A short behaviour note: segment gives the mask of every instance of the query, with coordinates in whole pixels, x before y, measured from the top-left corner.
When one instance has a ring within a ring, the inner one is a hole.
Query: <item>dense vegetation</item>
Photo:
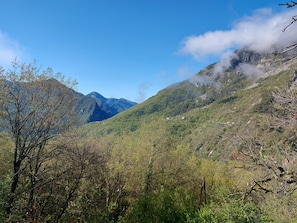
[[[296,156],[297,148],[295,127],[296,123],[297,85],[291,81],[297,68],[295,58],[288,68],[267,78],[253,80],[232,70],[226,72],[216,80],[220,85],[209,84],[199,85],[185,81],[165,89],[150,99],[108,120],[89,124],[77,129],[71,106],[73,98],[67,97],[60,83],[51,79],[53,75],[51,69],[41,72],[32,65],[15,63],[15,71],[1,72],[1,127],[3,131],[0,138],[0,207],[0,222],[189,222],[297,222],[296,205],[297,197],[296,191],[297,187]],[[22,94],[29,88],[34,90],[29,94]],[[18,87],[20,82],[26,83],[23,88]]]

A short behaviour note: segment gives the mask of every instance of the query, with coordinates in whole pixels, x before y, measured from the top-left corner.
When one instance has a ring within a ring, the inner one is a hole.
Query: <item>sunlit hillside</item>
[[[13,221],[42,222],[46,221],[53,222],[137,222],[294,222],[297,218],[295,209],[297,182],[297,176],[295,159],[297,150],[295,126],[296,122],[297,60],[294,51],[284,55],[258,54],[251,51],[236,51],[238,56],[229,61],[229,67],[222,66],[221,62],[209,65],[188,80],[169,86],[144,102],[134,106],[106,120],[86,124],[78,128],[69,121],[76,120],[77,114],[71,111],[76,109],[77,98],[65,93],[70,90],[55,82],[46,82],[36,79],[28,97],[18,93],[27,88],[16,88],[3,82],[3,88],[8,90],[1,93],[3,104],[2,122],[6,127],[6,133],[1,133],[0,157],[3,164],[0,169],[1,189],[1,206],[0,219]],[[46,100],[40,96],[40,92],[44,95],[52,95]],[[45,83],[53,83],[53,88]]]

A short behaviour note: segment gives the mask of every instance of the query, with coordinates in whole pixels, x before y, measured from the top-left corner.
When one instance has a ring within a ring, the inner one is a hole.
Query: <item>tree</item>
[[[238,167],[252,172],[250,179],[243,197],[245,198],[252,197],[264,210],[268,204],[274,206],[273,213],[277,212],[282,208],[287,209],[286,219],[289,219],[288,215],[296,217],[295,211],[288,212],[291,203],[296,202],[295,192],[297,188],[296,155],[297,155],[296,144],[296,122],[297,86],[295,81],[296,77],[296,71],[295,75],[289,86],[284,86],[280,89],[275,89],[267,100],[266,109],[261,109],[262,115],[267,114],[265,121],[261,121],[256,118],[249,121],[244,133],[240,136],[236,134],[230,137],[238,151],[232,158],[240,162]],[[283,33],[290,26],[297,21],[297,17],[293,15],[291,23],[284,28]],[[280,4],[290,8],[296,6],[297,2],[291,1],[291,3]],[[297,43],[289,46],[282,53],[292,50],[297,48]],[[276,208],[276,203],[281,205]],[[278,222],[284,222],[284,220],[278,220]],[[268,143],[267,138],[271,139]]]
[[[77,220],[81,216],[82,211],[78,201],[80,196],[84,197],[86,203],[87,200],[86,192],[82,190],[81,184],[93,177],[93,169],[100,169],[100,157],[93,147],[93,145],[84,140],[82,135],[73,130],[58,137],[46,150],[51,154],[47,160],[42,166],[43,171],[39,172],[39,179],[34,186],[35,194],[33,202],[30,209],[26,212],[28,220],[38,220],[41,222],[51,221],[49,222],[67,222],[73,218]]]
[[[272,93],[272,98],[269,107],[269,111],[263,112],[259,118],[255,117],[250,120],[243,133],[230,135],[230,138],[238,152],[233,155],[232,159],[237,161],[235,169],[242,170],[252,173],[247,175],[247,182],[246,187],[243,187],[243,196],[244,200],[252,198],[263,212],[274,219],[277,222],[289,222],[289,220],[296,219],[296,211],[290,206],[297,201],[296,195],[297,185],[296,157],[297,153],[296,140],[296,122],[297,86],[295,82],[288,86],[284,86],[281,88],[276,88]]]
[[[40,171],[41,165],[45,158],[43,154],[47,144],[54,136],[70,128],[74,123],[74,115],[73,111],[75,100],[70,93],[71,89],[62,84],[74,84],[74,82],[64,80],[63,76],[59,73],[55,75],[50,67],[42,71],[35,63],[31,64],[22,63],[14,61],[10,70],[6,71],[2,68],[0,70],[0,126],[2,130],[9,133],[14,142],[13,161],[13,174],[8,202],[6,209],[7,216],[9,217],[16,197],[20,179],[28,177],[30,184],[30,192],[26,202],[28,206],[33,205],[34,188]],[[58,81],[53,78],[58,78]]]
[[[290,2],[292,3],[282,3],[278,5],[283,6],[287,6],[285,7],[289,8],[293,7],[297,5],[297,2],[293,1]],[[292,19],[291,23],[288,24],[283,30],[283,32],[285,32],[287,28],[297,21],[297,17],[296,15],[292,17]],[[283,52],[286,52],[294,49],[297,48],[297,43],[296,43],[294,44],[293,44],[287,47],[287,49]]]

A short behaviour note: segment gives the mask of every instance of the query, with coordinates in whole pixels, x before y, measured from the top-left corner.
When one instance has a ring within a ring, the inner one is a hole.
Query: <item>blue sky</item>
[[[140,102],[154,95],[160,90],[171,84],[187,79],[209,64],[220,59],[227,51],[259,39],[268,42],[263,34],[268,35],[271,30],[261,30],[261,25],[273,24],[274,29],[278,27],[277,32],[281,33],[281,29],[274,23],[288,24],[292,18],[283,13],[289,10],[279,5],[287,0],[270,0],[252,1],[230,0],[70,0],[0,0],[0,65],[7,67],[12,59],[16,57],[21,61],[31,62],[35,59],[43,68],[50,67],[56,72],[61,72],[67,77],[77,80],[78,84],[76,90],[84,94],[96,91],[105,97],[124,98],[134,101]],[[265,20],[272,22],[266,24]],[[256,32],[258,36],[253,37]]]

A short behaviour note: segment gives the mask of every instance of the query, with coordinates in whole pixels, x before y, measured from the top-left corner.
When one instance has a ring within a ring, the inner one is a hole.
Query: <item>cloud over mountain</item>
[[[297,24],[293,24],[284,32],[281,31],[292,21],[292,16],[297,15],[297,8],[292,10],[288,10],[278,13],[274,13],[269,9],[260,9],[255,11],[253,15],[244,17],[234,23],[230,30],[219,30],[207,32],[203,34],[195,36],[189,36],[184,39],[180,52],[184,54],[188,54],[199,60],[211,56],[216,56],[220,57],[230,50],[243,47],[258,52],[265,50],[272,47],[282,48],[291,44],[297,42]]]

